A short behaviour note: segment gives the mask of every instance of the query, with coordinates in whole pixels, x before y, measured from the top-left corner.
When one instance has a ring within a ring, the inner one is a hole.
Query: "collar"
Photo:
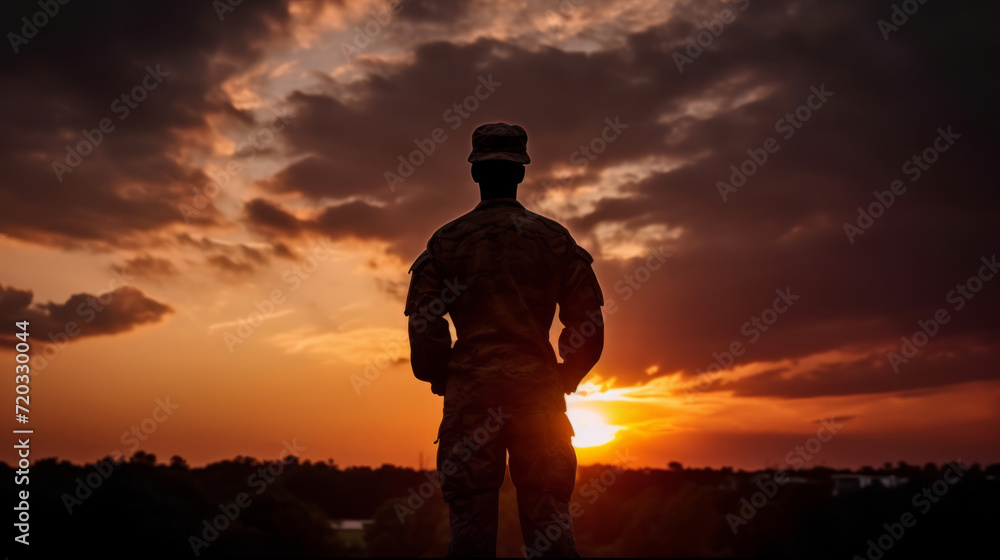
[[[495,198],[491,199],[483,200],[475,206],[474,210],[478,210],[501,206],[509,206],[524,209],[524,206],[519,203],[516,199],[510,198]]]

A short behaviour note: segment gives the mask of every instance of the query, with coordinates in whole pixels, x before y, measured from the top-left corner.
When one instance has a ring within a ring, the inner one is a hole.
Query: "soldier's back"
[[[445,403],[446,408],[467,405],[480,410],[485,407],[506,405],[509,409],[565,410],[562,385],[556,370],[556,357],[549,339],[549,333],[563,281],[576,244],[567,230],[555,221],[527,211],[515,199],[490,199],[482,202],[473,210],[439,229],[428,242],[428,249],[445,280],[458,296],[448,307],[458,337],[449,362],[450,375]]]

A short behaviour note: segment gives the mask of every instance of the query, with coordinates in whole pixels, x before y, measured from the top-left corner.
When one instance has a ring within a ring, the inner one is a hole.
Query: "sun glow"
[[[572,442],[575,448],[597,447],[608,443],[615,439],[617,432],[626,428],[622,426],[610,425],[602,415],[594,410],[577,408],[570,408],[567,413],[575,432]]]

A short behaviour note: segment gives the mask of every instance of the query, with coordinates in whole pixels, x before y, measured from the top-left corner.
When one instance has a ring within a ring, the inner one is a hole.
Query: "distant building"
[[[856,491],[868,487],[877,482],[882,486],[886,488],[892,488],[898,486],[907,482],[907,478],[894,475],[888,475],[884,476],[871,474],[860,474],[852,473],[850,474],[834,474],[831,478],[834,484],[832,493],[834,497],[842,493]]]
[[[799,476],[792,476],[785,472],[784,478],[788,480],[781,484],[789,484],[793,485],[800,484],[816,484],[820,482]],[[766,472],[762,473],[756,474],[750,478],[750,484],[756,484],[766,481],[775,480],[775,472]]]
[[[719,485],[719,490],[724,491],[737,491],[739,486],[738,481],[736,477],[732,475],[728,475]]]
[[[330,520],[330,526],[336,533],[337,538],[346,546],[358,548],[364,548],[366,545],[364,536],[365,528],[375,522],[371,519],[355,520],[344,519]]]
[[[373,524],[374,520],[369,519],[365,520],[334,520],[330,521],[331,528],[335,530],[342,530],[347,531],[354,530],[363,531],[366,525]]]

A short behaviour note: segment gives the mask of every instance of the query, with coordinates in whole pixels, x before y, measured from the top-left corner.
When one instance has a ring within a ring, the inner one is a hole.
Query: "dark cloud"
[[[467,13],[473,2],[461,0],[403,0],[398,2],[400,6],[398,17],[403,20],[411,20],[417,22],[433,22],[438,23],[458,20]]]
[[[301,192],[317,198],[342,198],[365,193],[369,186],[371,175],[365,173],[365,168],[355,164],[350,155],[346,154],[338,157],[329,156],[325,157],[311,156],[292,164],[277,174],[270,180],[261,182],[262,185],[276,192]]]
[[[821,396],[841,396],[938,388],[998,378],[994,364],[995,356],[983,346],[984,342],[943,336],[907,358],[899,353],[899,346],[894,350],[903,359],[893,364],[885,352],[874,352],[856,359],[846,358],[842,361],[829,363],[790,375],[787,368],[774,369],[729,383],[721,382],[712,385],[707,391],[731,391],[738,397],[811,398]]]
[[[130,274],[133,274],[139,277],[151,279],[159,279],[173,277],[178,275],[179,271],[175,265],[169,260],[152,256],[147,254],[143,254],[126,260],[120,268]]]
[[[166,315],[174,311],[170,306],[153,300],[134,287],[125,286],[113,291],[98,295],[83,293],[74,294],[63,303],[48,302],[32,305],[33,291],[0,285],[0,316],[7,325],[22,321],[29,321],[29,331],[33,340],[45,343],[52,341],[59,343],[83,337],[127,332],[141,325],[158,322]],[[13,336],[9,331],[0,337],[7,343],[14,341]]]
[[[184,247],[191,247],[212,256],[223,256],[227,259],[215,259],[216,263],[242,261],[251,269],[271,263],[271,257],[294,258],[294,252],[282,242],[273,242],[261,247],[261,243],[254,246],[243,243],[234,243],[217,241],[207,237],[197,238],[185,233],[176,235],[177,242]]]
[[[223,272],[228,274],[239,275],[245,275],[255,272],[258,267],[246,261],[238,261],[225,255],[213,255],[206,258],[206,262],[210,265]]]
[[[439,40],[415,46],[412,56],[382,59],[372,52],[353,63],[361,78],[339,79],[316,67],[322,84],[286,96],[296,121],[281,133],[285,167],[258,182],[239,219],[271,246],[214,242],[203,230],[227,221],[209,205],[177,243],[202,252],[208,267],[241,276],[294,253],[279,240],[311,235],[381,241],[404,260],[415,258],[434,229],[472,208],[479,199],[466,164],[472,128],[484,122],[504,121],[526,126],[532,158],[520,195],[529,207],[562,221],[594,254],[606,297],[620,309],[608,318],[608,345],[599,368],[625,383],[646,381],[646,367],[693,376],[738,340],[747,350],[734,363],[792,360],[829,353],[831,364],[793,375],[777,369],[719,386],[740,396],[810,397],[927,388],[996,377],[998,286],[988,283],[899,376],[885,373],[884,352],[946,303],[948,291],[977,272],[979,258],[997,253],[995,176],[990,162],[997,145],[997,42],[991,38],[998,4],[927,3],[886,41],[876,22],[890,16],[892,2],[802,0],[792,4],[752,3],[679,72],[676,57],[716,14],[704,2],[677,6],[668,22],[632,32],[618,46],[580,51],[488,37],[462,43]],[[15,56],[4,55],[0,145],[6,179],[0,189],[0,219],[8,236],[59,245],[126,245],[184,219],[177,208],[210,179],[181,155],[208,142],[210,117],[252,128],[254,117],[234,107],[220,85],[244,72],[290,36],[288,9],[282,2],[242,3],[220,21],[210,3],[192,0],[100,9],[96,4],[69,4]],[[410,2],[380,37],[387,46],[413,30],[436,25],[462,27],[466,3]],[[651,226],[680,233],[660,240],[674,256],[634,287],[646,257],[627,260],[600,257],[614,249],[611,238],[636,239]],[[110,114],[117,128],[60,184],[50,162]],[[110,113],[109,102],[140,83],[150,64],[171,73],[123,122]],[[578,201],[595,185],[609,189],[571,218],[541,196],[566,168],[577,173],[564,185]],[[851,244],[843,228],[898,178],[908,189]],[[780,148],[724,202],[717,186],[773,136]],[[900,167],[949,127],[962,136],[913,182]],[[802,296],[752,343],[742,327],[770,307],[779,288]],[[628,126],[592,160],[580,154],[600,138],[610,119]],[[25,1],[8,9],[10,30],[37,5]],[[801,110],[816,88],[834,92],[820,108]],[[798,110],[811,115],[800,127],[778,129]],[[398,294],[404,280],[379,279],[382,289]],[[407,176],[389,187],[386,172]],[[24,300],[24,292],[9,291],[10,302]],[[410,174],[399,158],[417,161]],[[441,128],[445,142],[429,140]]]
[[[281,242],[272,242],[263,247],[259,244],[253,246],[243,243],[232,243],[216,241],[207,237],[197,238],[183,232],[175,237],[181,246],[194,248],[205,254],[205,262],[213,268],[226,274],[239,276],[250,274],[270,264],[273,257],[288,259],[295,259],[296,255],[288,246]],[[264,233],[264,226],[254,228],[259,232]]]
[[[285,244],[280,242],[277,242],[272,245],[275,256],[286,259],[291,260],[298,260],[298,255],[294,251]]]
[[[211,269],[222,273],[222,279],[230,279],[251,274],[270,265],[274,259],[297,260],[300,255],[284,242],[271,239],[273,237],[289,238],[294,236],[269,226],[265,221],[258,225],[254,225],[251,229],[259,235],[268,237],[269,242],[252,244],[224,242],[205,237],[197,238],[186,233],[178,234],[175,238],[180,246],[195,249],[204,255],[204,261]],[[270,209],[271,213],[280,213],[284,212],[266,201],[259,205],[249,204],[248,206]],[[263,214],[247,210],[253,216],[263,215],[266,219],[269,214],[267,209]],[[296,221],[296,228],[305,227]],[[288,217],[294,221],[294,217]]]
[[[941,47],[930,60],[921,45],[930,31],[916,26],[884,43],[874,24],[880,9],[856,7],[851,18],[830,18],[820,32],[796,18],[776,19],[777,14],[755,5],[705,53],[676,78],[706,92],[722,77],[746,72],[777,88],[775,95],[705,120],[691,117],[674,122],[688,132],[684,144],[712,152],[692,165],[652,177],[637,186],[634,199],[603,202],[576,224],[594,228],[604,220],[636,226],[659,222],[685,230],[668,270],[636,296],[627,320],[619,323],[623,338],[660,349],[655,357],[634,352],[630,345],[609,349],[605,356],[633,373],[624,377],[639,380],[641,368],[653,361],[664,371],[706,369],[734,341],[748,342],[740,327],[770,304],[775,289],[789,286],[802,298],[736,362],[793,359],[827,351],[872,352],[870,360],[840,363],[789,379],[774,372],[740,380],[726,387],[739,395],[811,396],[881,392],[999,377],[997,368],[969,349],[995,346],[997,292],[990,287],[941,330],[951,336],[965,336],[963,346],[936,339],[905,375],[895,376],[875,349],[891,346],[946,303],[947,291],[976,273],[980,257],[994,255],[999,240],[986,215],[996,210],[997,191],[982,188],[991,179],[982,151],[996,142],[985,139],[983,123],[970,116],[983,113],[977,92],[956,90],[956,82],[939,79],[947,60],[962,60],[963,67],[987,52],[980,34],[980,49],[962,52],[969,38]],[[770,135],[780,139],[781,149],[725,203],[715,186]],[[857,207],[875,202],[873,190],[886,191],[893,180],[902,178],[909,188],[852,246],[841,225],[857,219]],[[964,136],[914,183],[901,172],[901,164],[932,144],[940,127],[952,126]],[[812,86],[824,84],[836,94],[787,140],[775,135],[774,122],[804,103]],[[629,267],[602,267],[602,278],[614,282],[630,273]],[[653,50],[651,36],[635,40],[633,48]],[[969,32],[967,20],[959,26],[932,33]],[[933,22],[941,6],[920,15]],[[957,21],[951,12],[937,21]]]
[[[187,233],[182,233],[175,236],[180,245],[192,247],[206,252],[215,251],[221,251],[232,250],[233,246],[217,242],[205,237],[199,239]]]
[[[267,200],[258,198],[247,202],[244,209],[248,224],[258,231],[263,232],[274,232],[285,235],[297,235],[302,227],[297,218],[279,207],[278,205]]]
[[[247,260],[259,265],[268,263],[269,259],[264,251],[245,245],[240,245],[239,249],[241,253]]]
[[[234,108],[219,86],[261,58],[266,49],[287,35],[289,18],[285,2],[258,2],[241,4],[220,21],[211,3],[197,0],[161,0],[125,5],[108,1],[66,4],[16,52],[5,47],[0,57],[0,77],[5,85],[0,95],[0,163],[6,175],[0,189],[0,221],[8,235],[37,242],[67,246],[112,246],[139,243],[142,237],[170,224],[185,223],[178,206],[191,203],[193,187],[202,187],[211,180],[202,170],[184,161],[185,154],[206,148],[211,138],[208,120],[212,115],[252,124],[252,117]],[[19,20],[40,10],[36,1],[17,1],[5,6],[2,29],[20,31],[24,23]],[[66,162],[68,145],[76,150],[79,144],[84,154],[76,167],[57,178],[51,163]],[[225,221],[212,206],[190,220],[197,227]],[[97,146],[89,150],[84,130]]]
[[[249,202],[245,216],[252,227],[293,234],[314,230],[331,236],[386,240],[397,254],[412,259],[435,228],[473,207],[478,196],[465,163],[472,128],[482,122],[505,121],[526,126],[532,160],[520,198],[534,202],[567,166],[580,173],[567,184],[571,190],[600,183],[601,172],[639,161],[632,178],[565,225],[599,255],[603,231],[618,230],[626,240],[645,227],[658,226],[681,232],[680,238],[663,241],[676,256],[637,288],[628,286],[645,260],[598,259],[596,267],[607,294],[621,310],[609,319],[609,344],[599,367],[626,383],[646,380],[645,368],[658,363],[661,372],[704,370],[736,340],[748,349],[735,363],[792,360],[834,351],[849,357],[793,378],[770,372],[725,385],[739,395],[800,397],[894,391],[998,378],[993,350],[970,354],[972,348],[995,347],[997,288],[989,285],[900,376],[890,375],[880,355],[945,303],[947,291],[976,272],[980,257],[995,254],[999,239],[990,221],[998,200],[986,154],[995,152],[996,105],[982,89],[996,92],[995,77],[982,82],[984,67],[999,54],[986,18],[958,5],[927,4],[886,42],[875,22],[891,14],[891,3],[803,1],[792,7],[753,3],[680,72],[675,59],[711,15],[697,5],[679,7],[668,23],[631,34],[622,48],[584,53],[548,47],[529,49],[487,38],[463,45],[440,42],[420,45],[406,63],[358,62],[369,74],[362,80],[337,85],[338,96],[297,92],[287,98],[303,124],[288,133],[290,152],[304,157],[260,184],[267,192],[304,197],[318,208],[315,218],[299,219],[266,196]],[[898,178],[908,190],[852,244],[843,228]],[[772,136],[780,148],[724,202],[717,185]],[[772,304],[777,289],[790,289],[801,298],[753,343],[741,329]],[[900,167],[924,150],[949,126],[962,137],[914,182]],[[384,179],[438,127],[448,136],[393,191]],[[597,157],[583,165],[580,154],[616,116],[629,127]],[[501,83],[468,118],[455,119],[454,104],[474,94],[481,77]],[[819,108],[800,109],[820,89],[833,93]],[[658,158],[685,164],[664,170],[647,163]],[[788,114],[809,114],[808,120],[789,127]]]

